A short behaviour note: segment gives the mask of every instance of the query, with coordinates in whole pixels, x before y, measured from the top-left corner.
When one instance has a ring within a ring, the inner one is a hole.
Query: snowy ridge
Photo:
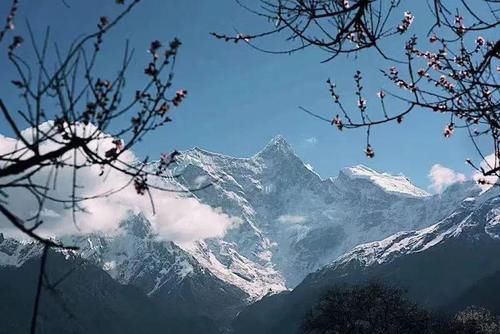
[[[220,244],[221,249],[219,257],[222,255],[227,260],[226,265],[222,263],[209,248],[205,242],[199,241],[198,243],[183,246],[183,249],[193,255],[200,264],[211,271],[214,275],[224,281],[240,288],[249,295],[249,300],[252,301],[270,293],[276,293],[286,290],[286,286],[283,277],[270,265],[267,267],[259,265],[238,254],[233,247],[222,241]]]
[[[367,167],[359,166],[343,169],[337,178],[322,178],[296,155],[291,147],[282,136],[276,136],[259,152],[249,158],[235,158],[199,149],[183,152],[178,167],[182,172],[181,183],[187,187],[196,185],[195,181],[202,178],[213,182],[213,186],[194,195],[202,202],[220,209],[226,214],[241,219],[241,224],[224,237],[225,250],[221,252],[219,242],[208,242],[207,246],[220,264],[226,265],[225,271],[230,270],[225,253],[234,258],[232,263],[239,263],[236,254],[254,263],[253,268],[267,268],[263,272],[267,276],[264,280],[273,284],[283,284],[290,288],[295,286],[309,273],[331,262],[340,255],[359,244],[387,237],[402,230],[414,230],[429,226],[446,216],[463,198],[477,195],[474,187],[464,188],[460,185],[448,192],[446,196],[433,196],[415,186],[405,177],[379,173]],[[201,261],[200,252],[190,252]],[[281,282],[273,281],[277,275],[282,275]],[[245,277],[252,277],[251,269]]]
[[[481,236],[500,240],[500,197],[495,197],[479,205],[474,206],[470,197],[465,199],[462,207],[441,221],[429,227],[414,231],[403,232],[397,233],[383,240],[363,244],[356,247],[351,251],[338,258],[330,267],[335,267],[342,266],[354,261],[364,266],[370,266],[390,262],[400,257],[414,253],[422,252],[447,240],[463,236],[466,237],[477,238]]]
[[[448,237],[452,237],[458,233],[457,229],[453,227],[441,232],[442,227],[439,222],[438,224],[416,231],[400,232],[383,240],[364,244],[355,247],[353,250],[342,256],[336,262],[336,264],[345,264],[353,260],[355,260],[366,266],[370,266],[374,264],[379,264],[391,261],[398,257],[413,253],[424,251],[429,248],[439,243]],[[452,215],[451,219],[455,218]]]
[[[214,277],[228,284],[235,286],[247,294],[250,301],[260,298],[271,291],[278,292],[285,290],[285,286],[281,277],[272,267],[265,268],[253,262],[238,254],[227,245],[220,241],[221,247],[218,252],[219,257],[225,256],[227,265],[223,265],[207,246],[205,242],[201,241],[188,245],[177,245],[172,242],[168,242],[157,240],[149,224],[142,215],[130,217],[123,225],[124,233],[112,237],[94,236],[87,236],[83,238],[72,238],[72,242],[81,245],[80,257],[91,260],[99,265],[118,281],[125,284],[137,284],[147,288],[148,295],[152,295],[162,288],[173,289],[187,277]]]
[[[195,261],[171,243],[150,241],[124,234],[112,237],[105,237],[97,235],[73,238],[71,242],[80,246],[79,256],[93,262],[101,267],[111,275],[114,279],[123,284],[134,284],[139,282],[149,295],[153,294],[160,288],[171,282],[180,282],[188,276],[194,273]]]
[[[403,176],[395,176],[385,173],[379,173],[363,165],[358,165],[356,166],[342,169],[342,173],[351,178],[355,179],[357,178],[369,180],[385,191],[391,193],[395,193],[407,195],[411,197],[424,197],[431,196],[429,193],[417,187],[411,183],[409,179]]]
[[[282,136],[277,136],[262,150],[249,158],[236,158],[195,148],[181,154],[171,173],[183,176],[175,179],[167,176],[161,180],[168,188],[191,189],[211,182],[210,187],[194,192],[191,196],[239,221],[236,227],[228,231],[224,237],[196,242],[187,246],[159,241],[142,215],[131,215],[124,225],[123,232],[112,236],[100,235],[72,236],[70,240],[81,247],[81,256],[97,264],[122,283],[141,285],[150,294],[174,288],[187,279],[217,279],[241,290],[252,300],[296,286],[308,274],[330,263],[357,245],[390,237],[385,244],[355,249],[360,258],[365,256],[367,262],[380,260],[385,253],[387,259],[402,249],[419,249],[423,236],[446,235],[429,227],[449,215],[466,198],[476,199],[479,190],[476,186],[464,183],[451,186],[441,195],[431,195],[413,185],[406,178],[377,172],[361,165],[343,169],[336,178],[322,178],[298,157]],[[8,250],[7,239],[0,243],[0,265],[21,265],[29,252],[19,245],[19,250]],[[493,233],[500,227],[498,223],[492,224],[487,230]],[[392,237],[395,233],[412,230],[421,232],[405,232]]]
[[[9,238],[4,238],[2,233],[0,233],[0,267],[5,266],[14,266],[18,267],[31,258],[40,255],[42,251],[42,247],[34,242],[23,241],[19,241]]]
[[[149,295],[153,295],[161,289],[174,290],[188,277],[205,279],[213,277],[238,288],[247,294],[249,302],[268,294],[282,291],[286,289],[283,279],[272,267],[266,268],[255,263],[238,254],[222,241],[220,255],[225,256],[227,265],[222,264],[214,255],[203,241],[181,247],[171,242],[157,240],[149,224],[142,215],[131,215],[128,220],[122,223],[122,231],[111,236],[96,234],[63,237],[63,243],[77,246],[79,250],[70,254],[94,263],[105,271],[114,279],[123,284],[130,284],[139,286]],[[14,266],[19,267],[31,258],[40,256],[42,248],[39,244],[32,242],[23,242],[7,238],[0,240],[0,266]]]

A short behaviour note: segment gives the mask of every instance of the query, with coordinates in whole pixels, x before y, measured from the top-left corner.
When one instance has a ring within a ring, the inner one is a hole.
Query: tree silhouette
[[[403,292],[398,289],[386,287],[375,282],[367,285],[344,288],[336,287],[325,293],[315,307],[307,314],[303,326],[304,333],[313,334],[329,333],[356,334],[368,333],[372,334],[383,333],[388,334],[431,333],[433,322],[429,313],[421,309],[404,297]]]
[[[0,212],[6,220],[27,236],[37,241],[42,247],[41,264],[30,332],[35,333],[41,290],[49,285],[44,269],[50,249],[69,251],[77,249],[72,245],[66,245],[39,232],[44,223],[43,213],[48,203],[57,203],[72,211],[73,222],[77,224],[76,213],[85,211],[84,203],[89,200],[104,199],[128,187],[134,187],[138,195],[150,196],[153,211],[154,205],[150,189],[175,191],[151,181],[151,178],[165,175],[176,177],[168,169],[179,153],[175,151],[161,156],[155,168],[148,167],[148,160],[132,161],[127,155],[136,144],[158,129],[172,121],[171,114],[173,109],[180,106],[187,96],[187,90],[172,91],[175,62],[181,43],[177,38],[166,44],[154,39],[147,45],[151,60],[144,66],[143,82],[126,88],[128,70],[134,51],[126,42],[121,58],[115,63],[117,72],[112,77],[98,69],[103,47],[110,31],[140,4],[141,0],[116,0],[117,12],[115,17],[102,16],[96,21],[95,31],[78,36],[65,51],[51,41],[49,28],[39,40],[28,20],[26,37],[15,29],[20,4],[18,0],[12,0],[10,8],[5,16],[6,24],[0,31],[0,47],[4,47],[6,57],[2,58],[1,69],[12,68],[16,76],[9,81],[3,76],[3,84],[11,84],[18,94],[15,106],[9,105],[5,96],[0,93],[0,116],[6,132],[13,134],[11,142],[0,149]],[[110,186],[105,192],[82,195],[83,184],[78,180],[83,170],[92,173],[105,184],[108,173],[119,173],[123,178],[123,184]],[[24,198],[34,200],[37,205],[34,211],[28,213],[13,210],[9,194],[13,191],[20,192]],[[56,188],[64,188],[62,195],[53,193]],[[128,93],[131,87],[136,94]]]
[[[324,294],[313,308],[307,313],[302,326],[303,334],[368,334],[387,333],[408,334],[412,333],[445,334],[492,334],[500,332],[500,320],[489,311],[481,307],[471,306],[451,317],[440,313],[426,311],[407,299],[401,289],[389,287],[376,283],[370,283],[365,285],[346,287],[335,287]]]
[[[456,314],[450,325],[448,327],[449,333],[464,334],[492,334],[500,332],[500,323],[498,317],[493,315],[490,311],[480,307],[471,306]]]
[[[418,110],[448,115],[450,120],[443,126],[442,136],[449,139],[457,129],[464,129],[478,154],[478,159],[467,158],[466,162],[481,174],[477,181],[482,184],[495,184],[500,174],[500,100],[498,76],[500,72],[500,42],[496,33],[499,25],[500,2],[496,0],[456,1],[426,0],[429,15],[433,18],[428,24],[419,23],[411,11],[405,10],[404,6],[411,5],[411,1],[394,0],[271,0],[252,1],[236,0],[242,7],[270,24],[270,29],[256,34],[238,33],[234,35],[212,33],[216,38],[237,43],[242,42],[263,52],[275,54],[294,54],[306,49],[317,48],[326,54],[325,62],[332,61],[342,55],[362,52],[371,48],[385,62],[393,65],[381,70],[381,76],[394,85],[394,90],[384,91],[372,92],[376,102],[372,103],[364,89],[362,72],[354,71],[354,84],[355,102],[340,95],[335,82],[328,78],[327,83],[336,111],[324,116],[301,105],[303,111],[341,130],[359,128],[366,129],[366,145],[364,152],[369,159],[375,157],[375,150],[370,141],[371,132],[376,126],[386,123],[403,123],[408,114]],[[260,46],[258,42],[270,37],[281,38],[287,46],[283,49],[271,50]],[[403,109],[393,112],[386,109],[389,98],[404,105]],[[388,42],[400,46],[401,53],[387,48]],[[428,37],[419,39],[410,33],[415,32]]]

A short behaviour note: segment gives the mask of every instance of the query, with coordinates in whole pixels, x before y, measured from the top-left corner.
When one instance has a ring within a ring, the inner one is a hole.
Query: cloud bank
[[[133,186],[129,185],[122,190],[110,196],[87,200],[80,204],[84,211],[76,212],[76,227],[74,223],[72,211],[59,202],[47,201],[41,214],[44,222],[39,231],[42,235],[61,236],[69,234],[98,232],[111,233],[119,233],[119,224],[132,213],[142,213],[151,223],[155,231],[161,239],[183,243],[203,239],[223,236],[227,230],[235,225],[236,220],[207,205],[200,203],[197,199],[181,194],[151,189],[157,214],[153,214],[149,196],[138,196]],[[78,169],[78,196],[85,197],[108,193],[110,190],[122,188],[129,182],[130,177],[111,169],[106,171],[103,176],[99,176],[101,171],[97,166]],[[8,209],[25,219],[34,214],[38,208],[36,200],[26,189],[8,189]],[[51,183],[50,197],[68,200],[71,195],[73,170],[69,168],[58,169],[58,176],[55,182]],[[23,147],[21,143],[15,139],[0,135],[0,154],[11,152],[15,148]],[[104,135],[102,140],[92,143],[93,149],[104,152],[113,146],[112,139]],[[34,182],[45,184],[53,171],[45,167],[32,178]],[[7,234],[16,234],[17,231],[6,218],[0,215],[0,230]],[[58,148],[58,142],[46,141],[40,149],[43,153]],[[129,150],[120,157],[128,163],[137,162],[136,156]],[[80,161],[85,158],[79,153],[76,157],[70,152],[63,157],[67,159],[76,159]],[[149,180],[171,188],[176,186],[174,183],[166,184],[164,179]],[[34,130],[29,128],[22,133],[29,139]],[[89,131],[82,126],[78,131]],[[40,126],[50,128],[51,123]],[[177,189],[182,188],[177,184]]]
[[[455,171],[449,168],[443,166],[439,164],[434,164],[431,168],[430,172],[429,172],[428,176],[431,181],[430,189],[437,193],[441,193],[445,188],[455,183],[460,183],[466,181],[467,177],[463,174]]]
[[[434,164],[431,169],[428,175],[431,182],[429,188],[436,193],[441,193],[449,186],[455,183],[459,183],[471,180],[477,181],[481,179],[486,180],[486,184],[477,184],[483,191],[483,192],[491,188],[493,184],[498,183],[498,178],[496,175],[484,177],[480,171],[475,170],[471,175],[467,176],[442,165],[438,164]],[[495,161],[495,154],[490,154],[480,163],[480,167],[487,171],[495,167],[499,163]]]
[[[496,175],[484,177],[481,172],[477,171],[475,171],[472,176],[472,180],[479,181],[477,180],[482,179],[486,180],[488,184],[481,184],[480,187],[485,191],[493,186],[493,184],[497,183],[498,181],[498,177]],[[498,161],[495,161],[495,155],[493,154],[489,154],[491,155],[486,156],[484,160],[481,162],[480,167],[487,171],[493,168],[498,165]]]

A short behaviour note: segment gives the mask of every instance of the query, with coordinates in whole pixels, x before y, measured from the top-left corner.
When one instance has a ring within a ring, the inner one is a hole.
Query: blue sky
[[[419,186],[426,188],[429,184],[428,173],[432,166],[438,163],[468,175],[473,172],[463,161],[468,157],[477,158],[467,138],[459,132],[450,139],[445,140],[441,133],[448,120],[418,110],[401,124],[382,126],[373,130],[372,144],[377,152],[374,160],[364,157],[365,138],[362,130],[340,132],[298,110],[299,104],[329,118],[338,113],[330,99],[325,81],[329,76],[338,84],[340,93],[348,99],[354,99],[352,77],[356,69],[362,70],[367,78],[373,73],[372,79],[365,82],[369,107],[377,108],[375,92],[380,88],[395,90],[377,74],[378,70],[389,66],[369,51],[356,57],[341,57],[325,64],[319,63],[327,55],[311,49],[291,56],[280,56],[261,53],[243,44],[224,43],[209,36],[210,31],[233,33],[235,28],[245,32],[255,32],[267,28],[266,23],[243,10],[232,0],[148,0],[141,4],[113,33],[105,48],[101,66],[105,69],[112,69],[120,57],[126,38],[137,51],[129,79],[130,86],[142,77],[142,68],[149,56],[146,51],[151,40],[158,39],[166,42],[177,36],[184,43],[179,54],[174,87],[187,89],[190,95],[181,108],[175,111],[173,122],[137,147],[138,155],[156,157],[162,152],[198,146],[208,150],[241,157],[250,156],[259,150],[275,135],[282,134],[302,158],[324,177],[335,176],[341,167],[359,164],[364,164],[377,170],[404,174]],[[67,8],[60,0],[30,1],[21,4],[17,25],[23,32],[25,17],[29,19],[36,32],[41,34],[49,21],[52,28],[52,39],[66,45],[81,32],[89,32],[93,30],[99,16],[116,14],[119,7],[110,0],[66,0],[72,8]],[[420,25],[426,26],[427,14],[424,1],[417,1],[411,9],[415,15],[414,29]],[[403,47],[404,39],[394,39],[385,44],[389,51],[396,53]],[[278,37],[263,42],[269,47],[279,48],[282,42]],[[1,76],[13,76],[2,59],[0,71]],[[7,0],[0,3],[0,13],[6,13]],[[10,80],[1,80],[0,91],[7,88]],[[389,103],[388,110],[403,108],[399,104]],[[16,104],[12,98],[9,103]]]

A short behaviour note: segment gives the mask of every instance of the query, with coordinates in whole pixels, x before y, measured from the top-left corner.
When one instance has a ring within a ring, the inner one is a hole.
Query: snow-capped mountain
[[[489,198],[490,193],[478,198],[466,198],[458,209],[441,221],[429,227],[414,231],[404,231],[393,235],[385,239],[360,245],[340,257],[327,268],[344,266],[352,262],[368,267],[377,264],[389,263],[399,258],[412,254],[423,252],[441,243],[446,243],[446,241],[461,238],[478,240],[486,238],[500,241],[500,197]],[[497,193],[496,189],[492,189],[491,192]]]
[[[440,195],[432,195],[414,185],[405,177],[379,173],[367,167],[359,166],[342,169],[336,178],[322,178],[298,157],[283,137],[277,136],[260,152],[249,158],[234,158],[196,148],[183,153],[177,169],[183,176],[180,181],[186,187],[195,187],[200,180],[210,180],[214,185],[194,194],[199,200],[232,216],[240,218],[241,223],[221,240],[211,240],[191,254],[203,262],[200,257],[208,248],[217,260],[231,270],[237,269],[238,275],[251,278],[257,273],[273,285],[270,289],[279,291],[280,287],[294,287],[309,273],[316,270],[358,244],[381,239],[397,232],[429,226],[447,215],[463,198],[476,196],[480,190],[472,183],[456,184]],[[254,265],[250,276],[242,270],[240,257]]]
[[[414,230],[429,226],[447,215],[465,198],[476,196],[481,190],[471,183],[455,184],[440,195],[431,195],[411,183],[407,178],[377,172],[367,167],[359,166],[342,169],[336,178],[322,178],[298,157],[283,137],[277,136],[261,151],[249,158],[234,158],[196,148],[182,153],[173,172],[183,175],[180,179],[165,178],[164,182],[171,183],[178,188],[197,188],[201,183],[211,182],[213,186],[194,192],[193,196],[239,221],[238,225],[221,238],[180,245],[159,241],[142,215],[131,215],[122,225],[122,231],[112,236],[100,235],[84,235],[69,237],[69,241],[81,247],[80,256],[98,265],[121,283],[139,286],[144,292],[153,295],[159,291],[174,291],[186,278],[201,277],[208,281],[223,282],[241,292],[248,301],[295,286],[308,274],[331,262],[340,255],[358,244],[382,239],[400,231]],[[30,255],[37,254],[26,244],[20,242],[6,250],[5,241],[0,246],[0,265],[21,265]]]
[[[70,268],[85,268],[89,263],[102,271],[96,275],[110,277],[119,285],[139,289],[145,298],[149,297],[155,305],[155,314],[166,310],[175,318],[172,323],[179,325],[178,320],[183,322],[186,316],[188,325],[190,321],[208,321],[211,327],[222,329],[254,296],[231,283],[231,279],[222,280],[203,264],[199,263],[194,257],[174,243],[160,240],[155,235],[150,224],[142,214],[131,214],[121,225],[121,232],[111,235],[94,234],[62,237],[62,242],[78,247],[78,251],[62,251],[54,250],[54,255],[48,258],[50,262],[54,256],[65,258]],[[35,242],[23,242],[10,238],[5,238],[0,233],[0,278],[4,269],[8,272],[14,268],[22,272],[31,266],[30,262],[38,260],[43,248]],[[55,280],[66,275],[63,269],[63,274],[53,274],[49,277]],[[207,333],[214,333],[212,329],[205,329]],[[73,272],[73,269],[65,271]]]
[[[403,176],[395,176],[385,173],[378,173],[371,169],[360,165],[349,168],[345,168],[342,170],[342,174],[349,179],[365,179],[377,186],[386,192],[403,196],[414,197],[414,198],[431,196],[430,194],[412,184],[410,180]],[[349,188],[349,183],[346,184]]]
[[[454,184],[438,195],[432,195],[414,185],[404,176],[381,173],[364,166],[344,167],[336,177],[322,178],[298,157],[283,137],[277,136],[261,151],[249,158],[235,158],[195,148],[181,153],[172,173],[183,175],[178,178],[166,177],[161,181],[179,189],[195,189],[209,181],[211,185],[189,195],[239,221],[224,237],[180,244],[161,240],[143,214],[132,213],[122,223],[120,229],[111,235],[97,234],[67,236],[64,241],[79,247],[78,253],[62,252],[68,262],[90,263],[121,285],[137,288],[162,309],[176,309],[176,317],[186,319],[182,326],[191,324],[191,310],[201,319],[209,319],[216,332],[223,328],[240,312],[234,328],[248,328],[248,333],[265,332],[267,322],[256,321],[262,328],[253,327],[256,317],[267,312],[270,307],[290,325],[282,328],[284,333],[292,328],[304,309],[292,307],[298,303],[308,306],[321,288],[333,282],[358,280],[387,274],[420,286],[410,278],[416,275],[421,263],[433,263],[441,281],[432,292],[446,291],[444,299],[454,294],[443,287],[449,279],[449,269],[439,262],[448,256],[453,269],[458,266],[456,254],[465,254],[467,270],[461,289],[483,274],[493,274],[498,261],[484,261],[484,252],[500,247],[498,191],[494,189],[481,194],[481,190],[473,181]],[[17,241],[0,235],[0,267],[23,269],[30,260],[41,254],[40,246],[32,242]],[[471,242],[487,245],[480,254],[466,252]],[[264,296],[262,300],[241,311],[245,306]],[[278,293],[296,287],[292,292]],[[417,290],[422,297],[430,295]]]
[[[399,232],[385,239],[360,245],[338,258],[334,262],[307,276],[292,292],[266,297],[243,310],[236,319],[233,325],[237,333],[299,333],[302,320],[307,312],[329,288],[337,285],[352,284],[362,284],[372,281],[403,288],[412,300],[426,307],[446,312],[457,311],[457,307],[464,307],[473,302],[477,305],[493,304],[500,302],[498,298],[489,296],[485,291],[498,286],[492,278],[500,276],[500,261],[498,255],[500,251],[500,191],[494,188],[477,197],[464,199],[447,217],[428,227],[413,231]],[[482,299],[470,292],[479,290],[482,292]],[[491,282],[491,287],[484,286],[485,282]],[[265,316],[273,311],[273,318]]]
[[[21,266],[23,264],[28,260],[33,257],[40,256],[42,249],[39,245],[32,242],[19,241],[11,238],[5,238],[3,234],[0,232],[0,267],[10,266],[17,267]]]

